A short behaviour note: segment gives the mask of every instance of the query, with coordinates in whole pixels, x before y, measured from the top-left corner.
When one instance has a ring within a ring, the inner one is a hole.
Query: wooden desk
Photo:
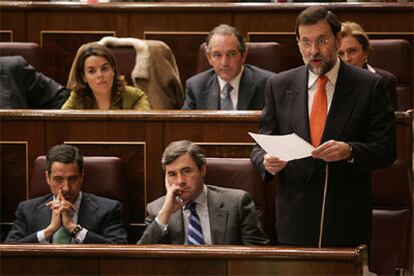
[[[0,249],[0,275],[60,275],[64,274],[79,275],[301,275],[305,274],[310,275],[363,275],[363,267],[367,265],[365,247],[351,248],[325,248],[263,247],[229,246],[184,246],[162,245],[51,245],[24,244],[13,245],[1,244]]]
[[[160,164],[161,156],[164,149],[170,142],[183,139],[188,139],[201,145],[207,157],[249,157],[253,143],[247,132],[257,132],[259,128],[260,111],[158,111],[146,112],[124,111],[112,111],[36,110],[0,110],[0,193],[1,200],[0,225],[3,229],[2,236],[14,221],[14,213],[20,201],[33,197],[30,185],[31,167],[36,157],[44,154],[54,145],[64,143],[76,145],[85,156],[117,156],[124,160],[129,194],[134,205],[129,215],[130,230],[129,236],[136,241],[144,229],[145,209],[146,203],[164,194],[163,175]],[[398,158],[408,161],[410,168],[412,167],[412,112],[397,112],[397,145]],[[269,201],[267,207],[270,210],[274,209],[274,194],[268,194]],[[273,228],[274,216],[265,219]]]

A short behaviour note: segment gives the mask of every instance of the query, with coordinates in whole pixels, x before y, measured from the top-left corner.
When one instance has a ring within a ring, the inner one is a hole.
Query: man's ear
[[[245,62],[247,57],[248,51],[247,45],[244,52],[245,53],[241,53],[242,55],[243,65]]]
[[[50,178],[49,174],[47,170],[45,170],[45,177],[48,185],[50,186],[51,185],[50,182]]]
[[[203,164],[200,169],[200,170],[202,177],[205,177],[207,172],[206,164]]]
[[[212,60],[210,55],[206,50],[206,53],[205,54],[208,61],[210,65],[210,66],[214,67],[213,66]]]
[[[341,46],[342,40],[342,36],[341,32],[338,32],[336,35],[335,39],[336,45],[336,49],[339,49]]]

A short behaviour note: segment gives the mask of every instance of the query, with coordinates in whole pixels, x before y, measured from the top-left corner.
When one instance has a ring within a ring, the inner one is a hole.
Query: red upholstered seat
[[[123,162],[119,157],[97,156],[84,156],[84,166],[85,174],[81,191],[97,194],[96,195],[118,200],[123,204],[124,214],[124,220],[127,224],[129,208],[127,192],[123,180]],[[35,159],[32,171],[29,187],[29,198],[38,197],[51,192],[45,177],[46,156],[40,156]]]
[[[413,55],[411,46],[409,42],[403,39],[373,39],[369,41],[372,48],[372,54],[369,60],[370,65],[393,73],[397,78],[397,89],[396,98],[397,110],[405,111],[413,107],[413,64]]]
[[[411,270],[413,263],[413,196],[412,177],[410,169],[405,160],[396,160],[392,166],[384,169],[375,171],[373,175],[373,227],[370,258],[372,271],[379,274],[395,275],[396,269],[400,269]]]
[[[40,71],[43,71],[44,67],[44,62],[42,49],[37,43],[25,42],[0,42],[0,56],[15,56],[19,55],[24,57],[26,61]]]
[[[231,188],[241,189],[249,192],[256,206],[257,213],[263,225],[266,223],[266,210],[264,185],[258,172],[255,167],[251,164],[250,159],[246,158],[207,158],[207,173],[205,179],[205,183],[207,184]]]

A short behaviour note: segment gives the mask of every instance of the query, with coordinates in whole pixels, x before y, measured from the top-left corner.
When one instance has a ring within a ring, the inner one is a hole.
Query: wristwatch
[[[71,236],[75,238],[76,236],[83,228],[82,226],[78,224],[79,225],[76,225],[75,229],[72,231]]]

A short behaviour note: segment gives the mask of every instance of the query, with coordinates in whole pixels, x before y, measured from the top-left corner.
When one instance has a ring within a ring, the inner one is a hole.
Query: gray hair
[[[237,38],[239,43],[238,48],[239,52],[243,54],[244,53],[246,49],[245,40],[241,34],[235,27],[226,24],[222,24],[212,29],[214,30],[210,31],[206,39],[206,52],[210,54],[210,41],[213,36],[213,35],[217,34],[222,35],[229,35],[227,36],[234,34]]]

